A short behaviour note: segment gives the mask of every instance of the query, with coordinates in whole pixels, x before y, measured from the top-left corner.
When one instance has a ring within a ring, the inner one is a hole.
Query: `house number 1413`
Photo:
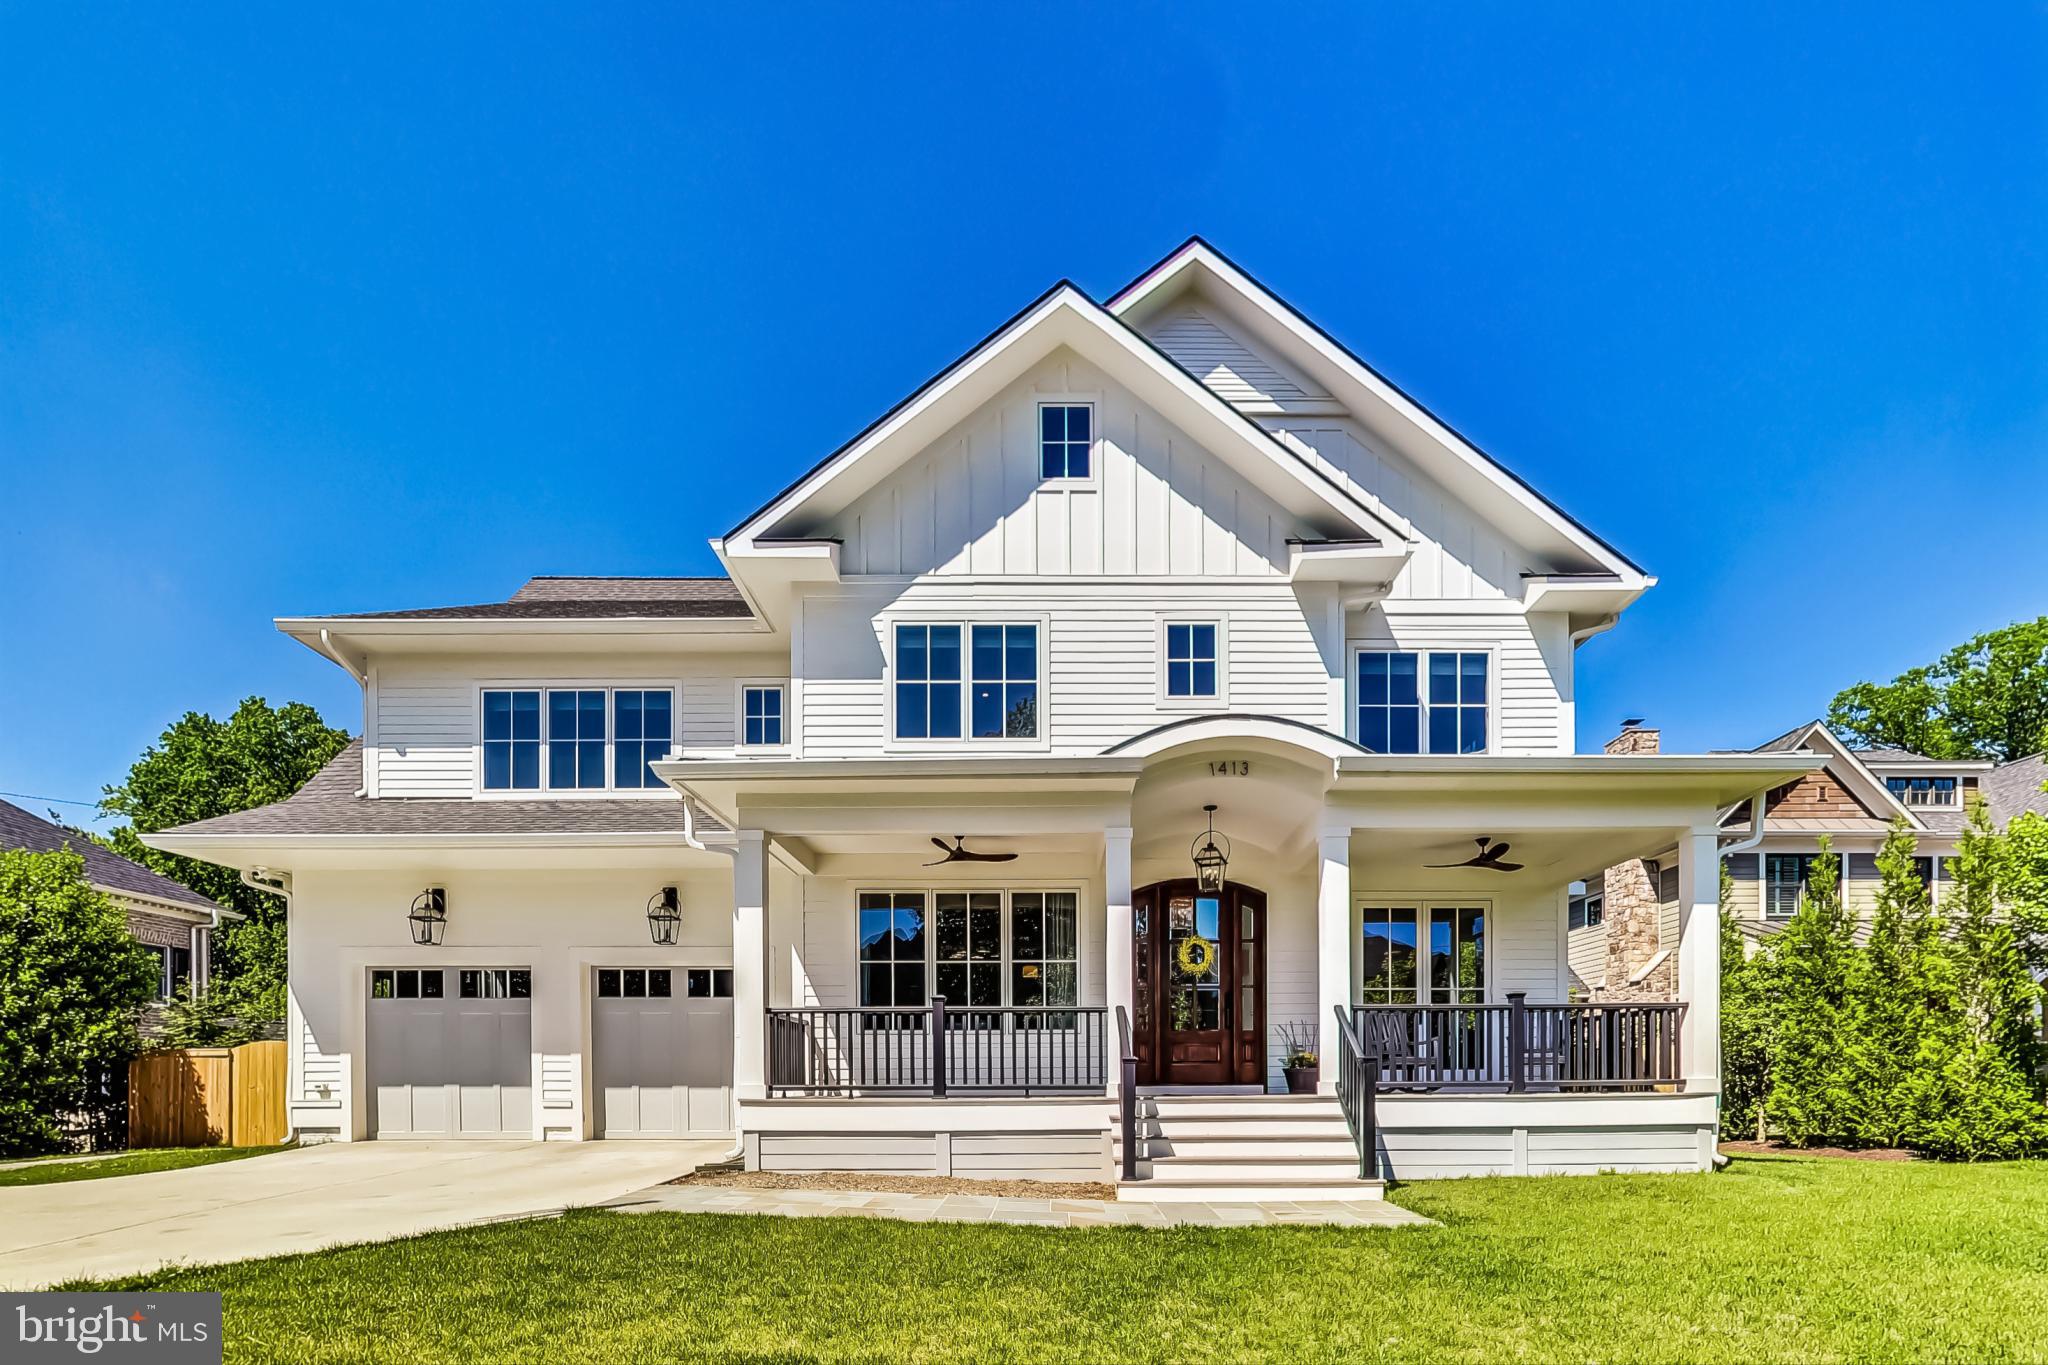
[[[1208,765],[1212,776],[1249,776],[1252,767],[1248,760],[1211,761]]]

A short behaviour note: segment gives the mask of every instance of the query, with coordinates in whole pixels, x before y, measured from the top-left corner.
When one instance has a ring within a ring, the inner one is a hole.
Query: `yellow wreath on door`
[[[1189,936],[1181,941],[1176,954],[1177,964],[1185,974],[1195,977],[1205,976],[1215,963],[1215,945],[1200,936]]]

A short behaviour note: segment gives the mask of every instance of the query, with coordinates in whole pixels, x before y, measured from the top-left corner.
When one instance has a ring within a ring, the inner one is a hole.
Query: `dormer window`
[[[1892,795],[1906,806],[1952,806],[1957,804],[1957,783],[1954,777],[1891,777],[1886,779],[1886,784]]]
[[[1041,475],[1042,480],[1085,480],[1092,477],[1092,458],[1093,408],[1086,404],[1041,404],[1039,408]]]

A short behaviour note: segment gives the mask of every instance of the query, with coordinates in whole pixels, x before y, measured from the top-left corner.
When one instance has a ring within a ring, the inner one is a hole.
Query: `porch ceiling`
[[[1674,830],[1476,828],[1469,830],[1358,830],[1351,840],[1352,883],[1361,891],[1428,892],[1551,891],[1629,859],[1656,855],[1672,847]],[[1490,845],[1504,843],[1509,846],[1501,861],[1522,865],[1517,872],[1438,866],[1463,862],[1477,854],[1482,834]]]

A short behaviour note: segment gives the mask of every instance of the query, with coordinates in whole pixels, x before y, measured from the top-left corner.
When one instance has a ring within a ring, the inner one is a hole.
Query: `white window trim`
[[[674,758],[681,746],[683,682],[669,679],[523,679],[483,680],[475,687],[472,798],[480,800],[513,800],[536,801],[675,799],[676,793],[668,786],[629,788],[615,787],[616,693],[620,691],[667,691],[671,698],[671,733],[668,757]],[[547,692],[551,690],[597,690],[606,693],[605,786],[585,788],[552,788],[548,786]],[[491,691],[537,691],[541,693],[540,786],[531,788],[486,788],[484,760],[484,693]]]
[[[1487,746],[1464,757],[1498,754],[1501,726],[1499,646],[1492,642],[1433,641],[1426,644],[1376,640],[1348,642],[1345,686],[1346,708],[1345,737],[1360,744],[1358,683],[1359,657],[1366,653],[1412,652],[1418,656],[1418,690],[1422,701],[1421,736],[1424,746],[1419,756],[1459,757],[1459,755],[1435,755],[1426,747],[1428,738],[1427,659],[1431,653],[1480,653],[1487,656]]]
[[[1229,707],[1229,655],[1227,617],[1219,615],[1161,613],[1157,619],[1155,653],[1157,668],[1156,699],[1159,709],[1177,711],[1227,711]],[[1215,627],[1216,673],[1216,692],[1209,696],[1174,697],[1168,693],[1167,641],[1169,625],[1206,625]]]
[[[1050,618],[1048,614],[1023,612],[964,616],[957,614],[895,614],[878,619],[882,627],[883,668],[883,753],[973,752],[1002,751],[1022,753],[1050,752],[1051,719],[1049,663]],[[963,735],[959,738],[899,738],[895,730],[895,633],[898,626],[958,626],[961,631],[961,711]],[[972,678],[971,630],[975,626],[1031,625],[1037,629],[1037,736],[1029,738],[975,738],[966,733],[971,727]]]
[[[1101,394],[1097,392],[1033,393],[1031,444],[1035,483],[1038,488],[1052,490],[1093,488],[1099,486],[1102,465]],[[1089,474],[1085,477],[1047,477],[1043,476],[1042,422],[1041,409],[1050,406],[1085,406],[1090,409]]]
[[[736,679],[733,692],[734,716],[733,751],[737,754],[787,755],[792,747],[791,740],[794,728],[792,712],[792,688],[789,678],[756,677]],[[782,741],[776,744],[748,744],[745,739],[745,697],[748,689],[776,689],[782,694],[781,718],[782,726]]]
[[[1367,908],[1392,909],[1414,909],[1417,915],[1417,990],[1419,1003],[1428,1003],[1426,927],[1432,909],[1480,909],[1484,933],[1490,942],[1482,955],[1482,1001],[1489,1004],[1500,1002],[1496,994],[1496,914],[1494,898],[1488,895],[1457,895],[1435,890],[1426,894],[1379,893],[1353,896],[1350,934],[1355,951],[1351,952],[1350,999],[1353,1004],[1362,1003],[1363,979],[1363,957],[1362,948],[1363,913]]]
[[[983,1009],[1015,1007],[1011,999],[1012,969],[1012,894],[1069,893],[1076,899],[1076,1000],[1072,1006],[1051,1005],[1044,1008],[1097,1008],[1087,1002],[1090,965],[1086,926],[1093,909],[1084,886],[1069,882],[1009,881],[980,879],[972,881],[936,882],[859,883],[852,889],[849,903],[852,917],[850,940],[852,969],[849,986],[850,1008],[874,1008],[861,1006],[860,903],[862,895],[924,895],[926,920],[924,965],[927,1005],[936,985],[936,895],[948,893],[997,892],[1002,897],[1000,963],[1003,1003],[999,1006],[979,1006]],[[948,998],[948,1011],[966,1012],[978,1007]]]

